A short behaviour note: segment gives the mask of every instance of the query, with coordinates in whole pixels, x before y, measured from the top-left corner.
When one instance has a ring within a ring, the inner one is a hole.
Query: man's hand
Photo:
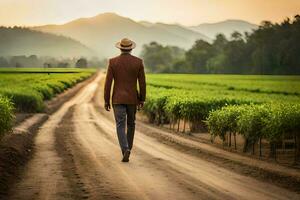
[[[139,102],[138,107],[137,105],[137,110],[141,110],[144,106],[144,102]]]
[[[111,107],[109,103],[105,103],[105,109],[106,111],[110,111]]]

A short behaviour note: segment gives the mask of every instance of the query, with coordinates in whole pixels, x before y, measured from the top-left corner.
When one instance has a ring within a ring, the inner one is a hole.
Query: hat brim
[[[135,48],[136,47],[136,43],[132,41],[132,45],[127,47],[121,46],[121,43],[119,42],[116,43],[115,46],[117,48],[125,50],[131,50]]]

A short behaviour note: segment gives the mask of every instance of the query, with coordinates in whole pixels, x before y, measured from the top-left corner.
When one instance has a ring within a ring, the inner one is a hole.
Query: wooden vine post
[[[234,146],[235,150],[237,150],[236,141],[236,132],[234,132]]]
[[[185,133],[186,123],[186,119],[184,119],[183,130],[182,132]]]
[[[260,136],[259,141],[259,157],[262,157],[262,139]]]

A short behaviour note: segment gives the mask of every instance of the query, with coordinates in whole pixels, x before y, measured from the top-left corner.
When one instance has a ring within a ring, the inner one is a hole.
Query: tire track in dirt
[[[74,132],[73,117],[75,107],[73,105],[67,112],[62,119],[58,126],[55,130],[55,139],[56,137],[55,147],[58,154],[63,160],[62,167],[63,175],[68,181],[71,191],[70,197],[75,200],[80,199],[85,199],[89,198],[89,193],[86,188],[84,184],[81,180],[81,177],[75,164],[75,160],[74,156],[76,153],[72,147],[75,143],[70,136]]]
[[[122,194],[122,190],[111,186],[115,184],[110,184],[108,181],[113,174],[111,170],[112,165],[107,167],[105,163],[109,163],[108,159],[107,159],[100,153],[96,155],[90,144],[84,139],[87,137],[87,133],[90,129],[90,124],[89,119],[81,118],[86,114],[78,114],[77,111],[81,109],[84,104],[74,106],[72,126],[73,131],[67,134],[65,141],[72,144],[70,147],[71,148],[74,167],[76,170],[76,174],[79,174],[80,180],[89,195],[85,198],[92,199],[128,199],[126,194]],[[76,131],[77,123],[84,123],[84,132],[80,132]],[[77,117],[80,116],[80,119]]]
[[[63,158],[58,155],[55,145],[56,140],[55,137],[55,130],[62,120],[64,116],[68,111],[70,107],[76,104],[80,104],[91,99],[97,88],[99,81],[103,76],[102,74],[98,74],[98,76],[89,84],[83,88],[71,99],[64,104],[62,106],[58,111],[50,115],[49,119],[40,127],[34,141],[34,153],[32,158],[24,168],[20,180],[14,185],[5,199],[22,200],[43,199],[41,200],[53,199],[57,200],[64,199],[72,199],[72,192],[68,181],[64,176],[62,165],[64,161]]]
[[[65,113],[59,113],[51,117],[40,129],[35,139],[34,152],[33,158],[29,161],[20,180],[14,187],[10,192],[7,199],[29,200],[34,199],[72,199],[70,195],[70,188],[67,181],[63,176],[63,171],[61,167],[63,162],[63,158],[59,157],[55,149],[55,138],[54,136],[55,128],[59,123],[64,114]]]
[[[194,196],[199,199],[218,199],[221,195],[223,199],[232,199],[232,197],[223,192],[219,191],[216,189],[212,188],[206,184],[190,176],[187,176],[174,168],[171,163],[158,157],[156,157],[140,148],[136,147],[138,148],[138,152],[134,152],[137,156],[141,156],[146,166],[147,164],[149,168],[153,168],[159,171],[167,177],[171,178],[173,183],[176,183],[180,190],[184,190],[196,195]],[[108,144],[109,142],[116,147],[116,151],[118,151],[118,144],[115,137],[109,132],[102,127],[97,122],[93,122],[95,126],[99,131],[106,139]],[[201,197],[198,195],[201,194]]]
[[[88,109],[91,105],[82,105],[76,109],[77,116],[80,116],[80,120],[75,122],[77,129],[74,136],[78,139],[78,144],[82,144],[80,152],[87,154],[82,158],[84,164],[79,167],[81,167],[90,170],[82,170],[85,178],[84,183],[89,186],[89,188],[93,190],[92,194],[92,198],[98,196],[95,189],[102,188],[101,185],[105,186],[104,193],[109,189],[108,194],[113,194],[109,199],[115,197],[127,199],[153,199],[158,198],[167,199],[171,196],[175,199],[200,199],[189,191],[182,190],[180,186],[171,181],[172,178],[160,171],[156,166],[148,165],[141,155],[137,156],[138,160],[135,160],[135,163],[121,163],[121,154],[116,140],[107,139],[100,130],[95,127],[94,122],[98,119],[90,118]],[[105,182],[100,182],[101,178],[105,180]],[[98,181],[97,185],[93,184]],[[178,192],[177,196],[173,195]]]

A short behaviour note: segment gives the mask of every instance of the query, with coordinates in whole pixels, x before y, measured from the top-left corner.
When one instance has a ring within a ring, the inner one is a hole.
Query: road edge
[[[20,177],[22,170],[26,165],[31,158],[34,152],[34,141],[38,128],[43,125],[50,115],[56,111],[66,102],[73,97],[73,96],[96,78],[99,72],[97,72],[92,75],[86,79],[78,83],[72,88],[68,89],[51,100],[45,102],[46,108],[44,113],[36,113],[28,116],[19,121],[15,124],[11,133],[3,137],[0,143],[0,199],[8,194],[10,188]]]
[[[137,130],[148,136],[158,139],[164,143],[174,148],[203,159],[207,161],[215,164],[224,168],[246,176],[252,177],[262,181],[268,182],[295,192],[300,193],[300,180],[299,176],[292,176],[291,174],[284,172],[280,172],[272,170],[271,169],[262,167],[251,162],[249,163],[242,162],[231,158],[224,157],[206,149],[196,146],[191,146],[183,142],[176,139],[176,136],[181,137],[183,136],[177,135],[174,137],[172,137],[172,133],[168,132],[169,135],[160,133],[167,130],[162,130],[162,129],[151,124],[140,121],[137,125]],[[246,171],[239,170],[243,168]],[[194,142],[199,142],[198,140]],[[250,159],[255,159],[254,157]],[[147,130],[149,131],[142,131]]]

